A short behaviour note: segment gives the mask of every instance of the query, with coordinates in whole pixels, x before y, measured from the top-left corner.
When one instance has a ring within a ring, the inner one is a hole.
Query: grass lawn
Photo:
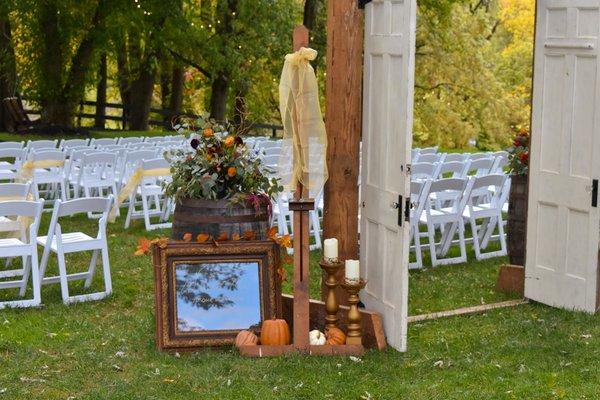
[[[149,257],[132,257],[139,235],[145,235],[140,220],[128,231],[122,230],[122,219],[109,227],[114,295],[107,300],[65,307],[61,304],[59,285],[47,286],[42,289],[44,307],[37,309],[0,311],[0,399],[250,399],[254,398],[315,399],[597,399],[600,392],[600,318],[533,305],[495,311],[481,315],[453,318],[411,325],[409,329],[409,350],[405,355],[395,351],[369,352],[358,363],[346,357],[316,358],[295,356],[257,360],[241,358],[232,348],[202,350],[193,354],[170,355],[157,352],[154,345],[153,289],[152,270]],[[410,313],[414,314],[507,299],[492,290],[499,260],[489,262],[411,272],[410,293]],[[76,218],[63,225],[63,231],[93,227],[86,218]],[[74,254],[66,261],[72,265],[85,265],[87,259]],[[314,268],[312,294],[318,293],[318,269]],[[81,284],[74,283],[74,292],[81,293]],[[45,215],[44,232],[50,215]],[[154,232],[152,237],[167,233]]]

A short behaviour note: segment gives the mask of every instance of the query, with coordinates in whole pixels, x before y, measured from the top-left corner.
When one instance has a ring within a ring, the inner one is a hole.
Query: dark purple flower
[[[244,144],[243,140],[240,136],[236,136],[234,139],[234,143],[237,145],[242,146]]]
[[[200,141],[197,139],[195,138],[191,140],[190,144],[192,148],[196,150],[199,146],[200,145]]]

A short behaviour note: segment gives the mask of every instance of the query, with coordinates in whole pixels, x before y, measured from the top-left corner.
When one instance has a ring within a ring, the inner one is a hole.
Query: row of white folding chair
[[[18,237],[0,239],[0,255],[4,258],[22,257],[21,269],[2,271],[0,285],[0,289],[20,288],[19,297],[25,296],[28,282],[31,274],[33,298],[0,302],[0,308],[37,306],[41,304],[41,286],[47,284],[60,283],[63,302],[69,304],[82,301],[102,299],[112,293],[112,287],[106,230],[107,217],[113,200],[112,196],[106,198],[97,198],[77,199],[64,202],[59,201],[55,204],[47,236],[38,236],[44,200],[34,201],[17,200],[0,201],[0,216],[14,222],[12,226],[8,223],[0,224],[0,232],[14,232],[16,227]],[[99,221],[97,235],[93,238],[82,232],[63,232],[60,222],[62,218],[82,213],[95,213],[103,213]],[[99,255],[101,255],[104,283],[104,290],[94,293],[72,296],[69,292],[68,281],[85,280],[85,289],[90,287],[94,276]],[[65,254],[92,250],[91,261],[87,271],[78,273],[68,273]],[[59,275],[54,276],[45,276],[51,252],[57,254]],[[26,235],[25,225],[14,217],[23,217],[30,218],[32,222]],[[38,244],[44,248],[41,262],[38,266]],[[3,279],[17,277],[21,279],[7,281]]]
[[[465,219],[471,224],[473,245],[478,260],[506,254],[506,244],[502,216],[503,205],[506,201],[510,185],[507,181],[507,175],[487,175],[489,176],[462,178],[450,178],[434,180],[415,181],[411,183],[411,202],[416,205],[413,211],[410,236],[416,253],[416,262],[411,264],[411,267],[422,268],[421,244],[420,239],[423,235],[419,228],[420,224],[425,224],[427,228],[428,245],[433,266],[448,264],[462,263],[467,262],[464,232],[464,223]],[[485,254],[483,250],[487,247],[497,225],[502,250]],[[458,231],[459,257],[445,258],[452,244],[457,243],[453,240]],[[480,190],[490,191],[486,202],[480,202]],[[436,243],[435,238],[437,225],[442,233],[441,241]],[[444,204],[440,207],[438,200],[443,196]],[[484,219],[484,223],[477,225],[477,219]]]

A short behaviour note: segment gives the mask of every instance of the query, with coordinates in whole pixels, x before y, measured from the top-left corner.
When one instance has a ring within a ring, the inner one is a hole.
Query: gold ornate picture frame
[[[277,271],[279,267],[279,246],[272,241],[242,241],[211,244],[180,242],[157,243],[153,247],[153,257],[155,285],[156,326],[156,343],[159,350],[179,351],[196,349],[200,347],[232,345],[240,330],[251,329],[258,334],[263,320],[281,317],[281,296],[280,281]]]

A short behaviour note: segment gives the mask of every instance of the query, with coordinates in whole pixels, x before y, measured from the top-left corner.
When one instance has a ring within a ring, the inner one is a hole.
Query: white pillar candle
[[[324,259],[327,260],[337,260],[338,258],[338,240],[335,238],[331,238],[329,239],[325,239],[324,242]]]
[[[346,260],[345,263],[345,276],[346,280],[353,281],[359,281],[360,279],[360,264],[358,260]]]

